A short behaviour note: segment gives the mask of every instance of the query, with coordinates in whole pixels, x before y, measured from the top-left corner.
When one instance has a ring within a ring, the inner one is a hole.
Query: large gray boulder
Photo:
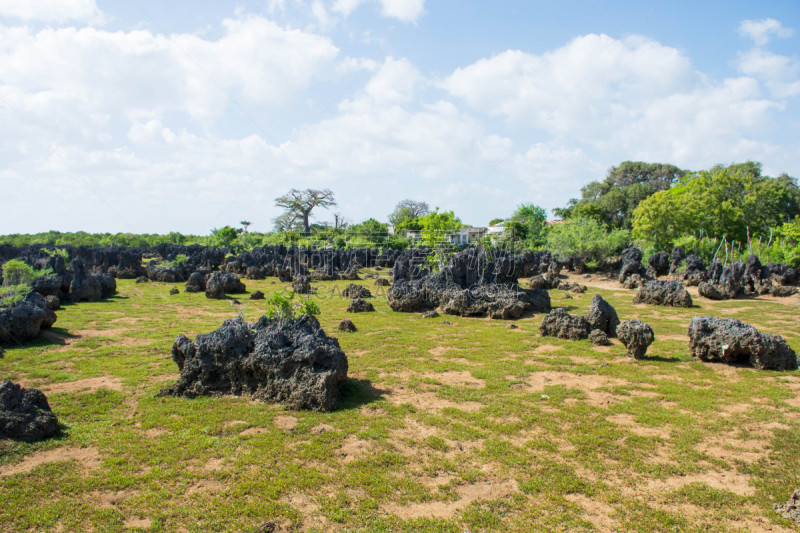
[[[347,308],[347,312],[355,313],[364,312],[374,312],[375,310],[373,304],[361,298],[353,298]]]
[[[207,275],[201,272],[195,272],[191,273],[186,283],[185,288],[185,292],[192,293],[204,292],[206,289]]]
[[[798,363],[796,354],[781,336],[760,332],[755,328],[736,319],[707,316],[694,316],[691,321],[688,330],[689,346],[694,356],[703,361],[720,361],[729,364],[748,364],[758,369],[783,370],[797,370]]]
[[[73,277],[70,285],[69,296],[72,301],[97,301],[101,299],[103,292],[100,281],[97,277],[91,275],[85,262],[79,257],[71,261],[71,269],[73,272]]]
[[[19,343],[33,340],[38,336],[41,329],[50,327],[56,322],[56,315],[48,306],[44,297],[37,293],[29,292],[21,302],[10,308],[0,308],[0,343],[14,342]]]
[[[213,299],[224,299],[227,294],[246,293],[246,287],[241,281],[239,277],[231,273],[219,271],[214,273],[206,282],[206,297]]]
[[[633,302],[636,303],[643,303],[655,305],[678,307],[692,307],[692,300],[691,296],[682,285],[676,282],[672,281],[650,280],[643,286],[639,288]]]
[[[292,288],[294,293],[299,294],[312,294],[312,288],[310,282],[310,277],[306,275],[298,275],[293,276],[292,283]]]
[[[59,432],[57,417],[52,411],[44,394],[38,389],[26,388],[7,380],[0,383],[0,438],[6,438],[31,441],[51,437]]]
[[[616,327],[621,323],[613,306],[603,299],[601,295],[597,294],[593,299],[588,312],[587,319],[591,329],[601,331],[609,337],[616,337]]]
[[[315,318],[309,317],[291,326],[263,317],[255,324],[249,325],[240,317],[226,321],[214,332],[198,335],[194,342],[180,334],[173,346],[171,355],[181,371],[179,382],[160,391],[159,395],[178,395],[187,397],[247,394],[258,400],[283,403],[292,408],[330,411],[336,407],[342,386],[347,378],[348,362],[336,339],[327,336]]]
[[[551,336],[571,340],[588,339],[591,329],[586,317],[568,314],[563,308],[556,308],[543,318],[540,327],[540,331],[543,336]]]
[[[653,330],[649,325],[638,320],[630,320],[621,323],[616,330],[617,336],[627,349],[627,354],[635,359],[640,359],[645,355],[649,346],[655,339]]]

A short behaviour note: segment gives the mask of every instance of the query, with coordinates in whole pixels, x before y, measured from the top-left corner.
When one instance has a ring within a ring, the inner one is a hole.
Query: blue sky
[[[720,2],[337,0],[264,0],[238,3],[76,0],[0,1],[0,234],[61,230],[208,233],[211,228],[251,220],[251,230],[268,231],[279,212],[272,201],[290,188],[332,188],[340,205],[317,213],[317,221],[332,220],[335,211],[354,223],[370,217],[385,220],[397,202],[408,197],[453,211],[467,223],[484,226],[491,218],[508,216],[518,204],[532,202],[548,209],[564,205],[586,182],[603,178],[608,168],[628,159],[672,163],[690,170],[749,159],[763,162],[765,173],[800,176],[800,5],[796,1]]]

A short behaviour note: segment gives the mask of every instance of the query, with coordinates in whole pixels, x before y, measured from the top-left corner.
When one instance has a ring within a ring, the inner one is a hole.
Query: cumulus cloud
[[[754,49],[739,55],[739,71],[763,81],[770,90],[773,96],[777,98],[785,98],[800,94],[800,65],[796,59],[781,55],[774,54],[759,48]]]
[[[96,23],[104,23],[105,17],[97,6],[95,0],[38,0],[32,1],[10,0],[0,0],[0,17],[14,18],[27,22],[39,21],[48,22],[81,21]]]
[[[787,38],[791,36],[793,32],[792,28],[787,28],[782,25],[780,21],[770,18],[759,20],[758,21],[750,20],[743,20],[739,27],[739,33],[744,36],[751,38],[757,46],[764,46],[774,37],[783,38]]]
[[[357,8],[361,5],[368,2],[373,3],[379,3],[381,7],[381,15],[385,17],[395,18],[404,22],[415,22],[425,11],[425,0],[336,0],[332,5],[332,10],[341,14],[347,17]]]
[[[775,103],[763,98],[756,80],[747,77],[711,82],[695,70],[688,58],[678,50],[641,37],[634,36],[619,40],[603,35],[587,35],[575,39],[563,47],[540,55],[510,50],[459,69],[440,83],[441,87],[479,111],[503,117],[511,125],[531,127],[565,143],[629,158],[669,161],[696,166],[725,153],[731,140],[757,133],[768,123]]]

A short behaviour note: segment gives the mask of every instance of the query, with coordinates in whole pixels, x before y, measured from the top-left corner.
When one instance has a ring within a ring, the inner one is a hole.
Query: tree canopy
[[[544,235],[547,224],[547,217],[546,210],[531,203],[531,204],[520,204],[506,223],[506,231],[516,240],[527,242],[534,246],[540,245],[544,243]]]
[[[429,205],[425,202],[406,199],[399,202],[392,213],[388,217],[389,223],[400,229],[417,230],[421,230],[422,228],[417,219],[430,213]]]
[[[609,228],[618,228],[631,229],[633,220],[633,212],[642,200],[659,191],[667,190],[687,172],[669,164],[626,161],[615,167],[611,167],[603,182],[594,181],[581,188],[581,199],[572,199],[565,208],[555,209],[554,213],[562,218],[590,218]]]
[[[800,214],[800,192],[796,180],[784,174],[776,178],[761,175],[761,165],[753,162],[724,166],[718,165],[707,171],[700,171],[683,176],[676,185],[668,190],[660,191],[642,201],[634,211],[633,232],[635,237],[649,243],[660,249],[667,249],[679,236],[701,231],[713,238],[725,237],[729,240],[746,241],[747,237],[766,235],[773,228],[778,227]]]
[[[313,209],[317,207],[322,207],[324,208],[336,205],[333,192],[329,189],[318,190],[312,189],[300,190],[292,188],[288,193],[275,199],[275,205],[284,209],[284,213],[274,220],[276,226],[290,227],[297,221],[302,221],[303,230],[306,235],[310,234],[309,218]]]

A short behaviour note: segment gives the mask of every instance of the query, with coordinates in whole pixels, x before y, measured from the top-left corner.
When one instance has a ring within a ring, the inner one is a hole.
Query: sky
[[[237,2],[136,0],[0,0],[0,234],[64,231],[207,234],[214,228],[251,221],[250,231],[270,231],[280,210],[273,201],[291,188],[332,189],[338,206],[314,211],[316,222],[332,221],[336,212],[354,224],[371,217],[384,222],[400,200],[411,199],[454,212],[466,223],[478,226],[510,215],[521,203],[534,203],[549,210],[564,206],[587,182],[604,179],[609,168],[627,160],[668,163],[690,170],[749,160],[762,162],[764,174],[800,176],[800,2],[793,0],[738,1],[512,0],[245,0]]]

